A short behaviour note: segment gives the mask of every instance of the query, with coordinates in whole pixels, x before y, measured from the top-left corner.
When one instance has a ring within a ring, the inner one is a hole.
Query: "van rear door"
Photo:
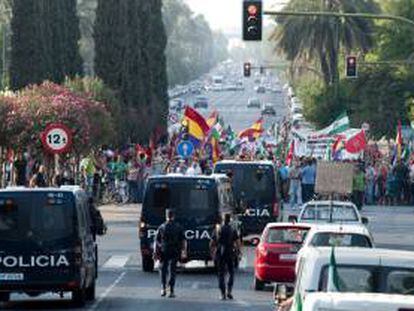
[[[0,289],[9,286],[15,288],[46,285],[52,283],[64,283],[74,278],[74,256],[73,252],[76,241],[77,231],[77,222],[74,199],[72,193],[60,192],[5,192],[0,194],[0,251]]]

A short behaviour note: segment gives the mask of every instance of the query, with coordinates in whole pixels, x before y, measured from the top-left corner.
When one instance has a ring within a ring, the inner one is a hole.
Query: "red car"
[[[269,223],[265,228],[262,234],[260,242],[256,249],[255,264],[255,273],[254,286],[255,290],[263,290],[266,283],[293,283],[295,280],[295,271],[296,257],[297,253],[301,248],[307,233],[311,229],[311,224],[289,223]]]

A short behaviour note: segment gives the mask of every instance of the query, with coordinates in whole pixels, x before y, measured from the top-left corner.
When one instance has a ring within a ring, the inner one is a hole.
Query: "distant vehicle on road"
[[[188,246],[188,260],[201,260],[207,262],[211,260],[209,244],[213,233],[220,218],[225,213],[236,214],[233,198],[231,182],[227,176],[223,175],[199,176],[194,177],[177,174],[150,177],[146,187],[139,226],[139,231],[143,271],[149,272],[154,270],[153,251],[153,244],[157,229],[165,220],[166,209],[174,210],[177,222],[183,227]],[[236,229],[240,230],[236,223]]]
[[[196,97],[194,104],[194,108],[202,108],[207,109],[208,107],[208,99],[207,97],[199,96],[200,97]]]
[[[262,111],[262,115],[270,115],[274,116],[276,115],[276,111],[274,107],[274,104],[272,103],[266,103],[263,108]]]
[[[80,308],[87,301],[95,300],[95,284],[98,274],[98,250],[96,241],[97,227],[93,224],[96,219],[86,193],[78,187],[40,188],[36,189],[20,188],[0,190],[0,302],[9,302],[11,293],[27,293],[31,298],[47,292],[62,294],[66,292],[72,292],[72,302]]]
[[[296,220],[301,223],[326,223],[367,224],[369,220],[365,217],[362,217],[359,212],[356,206],[352,202],[338,201],[311,201],[305,204],[304,204],[298,217],[294,216],[289,217],[290,220]]]
[[[257,87],[256,92],[258,93],[262,93],[262,94],[266,93],[266,90],[264,86],[261,85]]]
[[[257,237],[261,234],[267,223],[280,221],[282,215],[281,211],[280,188],[280,183],[278,183],[273,163],[269,161],[234,161],[227,160],[217,162],[215,166],[214,172],[229,175],[232,182],[234,196],[239,210],[244,211],[239,217],[242,224],[242,232],[245,239],[253,242],[257,241]]]
[[[301,247],[306,236],[312,225],[307,224],[281,223],[269,223],[264,230],[261,237],[259,245],[256,249],[256,253],[254,265],[255,276],[254,283],[255,290],[263,290],[266,283],[284,283],[292,287],[295,280],[295,266],[297,253]]]
[[[261,107],[261,103],[260,99],[256,98],[249,98],[248,100],[247,107],[250,108],[259,108]]]
[[[224,77],[222,76],[213,76],[212,79],[212,83],[211,90],[214,91],[223,91],[224,89]]]

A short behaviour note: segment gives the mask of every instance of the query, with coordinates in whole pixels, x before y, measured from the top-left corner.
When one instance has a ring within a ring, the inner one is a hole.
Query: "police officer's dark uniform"
[[[215,263],[218,271],[218,276],[219,288],[221,292],[221,299],[225,300],[226,298],[233,299],[232,290],[234,281],[235,259],[238,254],[239,248],[239,237],[237,231],[230,225],[231,219],[230,214],[226,214],[224,218],[223,224],[218,227],[213,234],[211,245],[213,249]],[[228,274],[227,289],[226,286],[226,274]]]
[[[167,278],[169,274],[169,277],[168,283],[170,291],[169,298],[175,298],[174,290],[176,274],[176,267],[182,253],[185,249],[185,241],[184,232],[181,226],[174,221],[174,213],[170,209],[167,213],[167,221],[161,225],[158,229],[155,242],[156,243],[155,250],[155,259],[160,260],[161,281],[162,285],[161,296],[166,296],[167,284]]]

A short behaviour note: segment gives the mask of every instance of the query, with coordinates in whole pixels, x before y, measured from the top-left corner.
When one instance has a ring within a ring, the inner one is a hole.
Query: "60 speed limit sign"
[[[72,143],[72,132],[68,127],[63,124],[57,123],[49,124],[43,132],[41,138],[43,146],[49,153],[56,154],[60,154],[68,152],[71,147]]]

